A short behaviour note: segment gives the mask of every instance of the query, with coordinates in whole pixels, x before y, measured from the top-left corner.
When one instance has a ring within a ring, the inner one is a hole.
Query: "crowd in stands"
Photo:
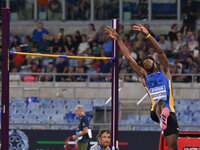
[[[23,37],[15,36],[11,36],[10,49],[11,51],[24,52],[39,53],[81,56],[97,56],[101,57],[108,56],[112,56],[112,40],[104,35],[104,25],[101,26],[100,29],[96,29],[94,24],[88,24],[88,34],[82,34],[78,30],[71,34],[65,33],[64,29],[60,28],[58,32],[53,35],[45,28],[42,22],[39,22],[36,29],[32,33],[32,35],[22,36]],[[10,64],[11,72],[28,72],[35,73],[39,72],[46,73],[78,73],[79,75],[74,76],[70,75],[66,76],[57,76],[55,81],[87,81],[88,77],[80,73],[111,73],[112,62],[108,60],[75,59],[53,58],[30,56],[14,55],[10,57]],[[167,35],[161,34],[156,36],[150,29],[150,25],[144,25],[156,39],[168,58],[171,68],[171,72],[174,74],[195,74],[199,73],[200,69],[199,44],[200,40],[200,30],[197,35],[189,28],[185,27],[183,32],[178,31],[179,28],[177,24],[173,24],[170,31]],[[142,34],[131,30],[127,32],[124,29],[123,25],[120,25],[120,29],[119,34],[130,51],[133,58],[134,58],[139,64],[143,56],[150,55],[159,63],[158,56],[154,48]],[[120,58],[119,63],[120,73],[133,73],[127,61],[120,51]],[[31,76],[31,78],[24,78],[24,80],[45,81],[51,81],[54,79],[49,75],[42,75],[40,76]],[[108,81],[112,78],[109,76],[98,76],[94,74],[89,80],[95,82]],[[191,76],[174,76],[173,79],[176,82],[191,82]],[[134,81],[133,76],[127,76],[123,79],[126,81]],[[198,77],[194,79],[199,82],[199,78]],[[24,43],[28,46],[23,46]]]

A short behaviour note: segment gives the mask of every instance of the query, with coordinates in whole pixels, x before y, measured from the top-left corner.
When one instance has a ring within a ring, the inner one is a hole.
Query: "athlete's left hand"
[[[132,30],[141,32],[146,36],[149,34],[148,30],[143,26],[140,24],[132,26]]]

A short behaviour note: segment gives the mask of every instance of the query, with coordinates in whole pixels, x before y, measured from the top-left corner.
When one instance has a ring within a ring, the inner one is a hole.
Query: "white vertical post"
[[[91,5],[90,10],[91,8],[90,13],[91,11],[90,16],[90,21],[93,22],[94,20],[94,0],[90,0]]]
[[[10,0],[6,0],[6,8],[10,8]]]
[[[65,21],[66,17],[66,11],[65,13],[66,9],[66,0],[62,0],[62,20]]]
[[[181,21],[181,0],[177,0],[177,20],[180,21]]]
[[[123,0],[119,0],[119,19],[122,20],[123,20]]]
[[[38,11],[37,4],[37,0],[34,0],[34,20],[36,21],[38,18]]]
[[[152,19],[152,0],[148,0],[148,21],[150,22]]]

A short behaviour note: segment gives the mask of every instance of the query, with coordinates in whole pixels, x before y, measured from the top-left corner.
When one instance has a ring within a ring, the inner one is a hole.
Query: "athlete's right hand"
[[[110,27],[106,27],[105,30],[105,34],[112,38],[116,40],[120,37],[118,33],[112,28]]]
[[[143,26],[140,24],[132,26],[132,30],[141,32],[146,36],[149,34],[148,30]]]

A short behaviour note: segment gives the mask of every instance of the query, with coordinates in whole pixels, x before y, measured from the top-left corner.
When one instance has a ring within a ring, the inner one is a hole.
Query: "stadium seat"
[[[44,109],[52,109],[53,107],[54,106],[50,103],[41,103],[41,108]]]
[[[14,104],[19,103],[25,103],[25,99],[23,98],[14,98],[13,103],[16,103]]]
[[[63,114],[56,114],[51,116],[52,118],[52,123],[64,123],[64,118]]]
[[[180,105],[185,105],[189,106],[193,104],[193,101],[189,99],[182,99],[184,100],[180,100]]]
[[[33,114],[26,114],[24,117],[24,121],[28,123],[39,123],[38,118],[37,120],[37,115]]]
[[[83,98],[79,100],[81,106],[82,105],[91,105],[92,104],[92,100],[90,99]]]
[[[140,115],[140,118],[139,119],[141,124],[145,124],[147,120],[150,116],[148,115]]]
[[[74,122],[76,118],[76,114],[72,113],[66,113],[64,117],[64,120],[68,123],[73,123]]]
[[[98,109],[100,109],[104,108],[105,103],[105,99],[97,99],[93,100],[93,106]]]
[[[53,100],[53,104],[64,104],[65,103],[65,99],[63,98],[56,98]]]
[[[67,106],[73,106],[71,105],[75,106],[78,105],[78,99],[73,98],[69,98],[68,100],[67,98]]]
[[[41,123],[51,123],[51,116],[47,114],[43,114],[43,115],[38,116],[38,122]]]
[[[32,103],[33,102],[29,103],[30,104],[26,107],[30,110],[33,109],[39,109],[40,107],[40,103],[34,103],[36,102]]]
[[[23,118],[23,115],[19,114],[13,114],[12,116],[11,114],[10,122],[17,123],[24,123],[25,122]]]
[[[52,102],[50,98],[40,98],[40,102],[41,104],[45,103],[49,103],[48,104]]]
[[[26,108],[17,108],[16,111],[17,114],[25,115],[25,114],[29,113],[28,109]]]

